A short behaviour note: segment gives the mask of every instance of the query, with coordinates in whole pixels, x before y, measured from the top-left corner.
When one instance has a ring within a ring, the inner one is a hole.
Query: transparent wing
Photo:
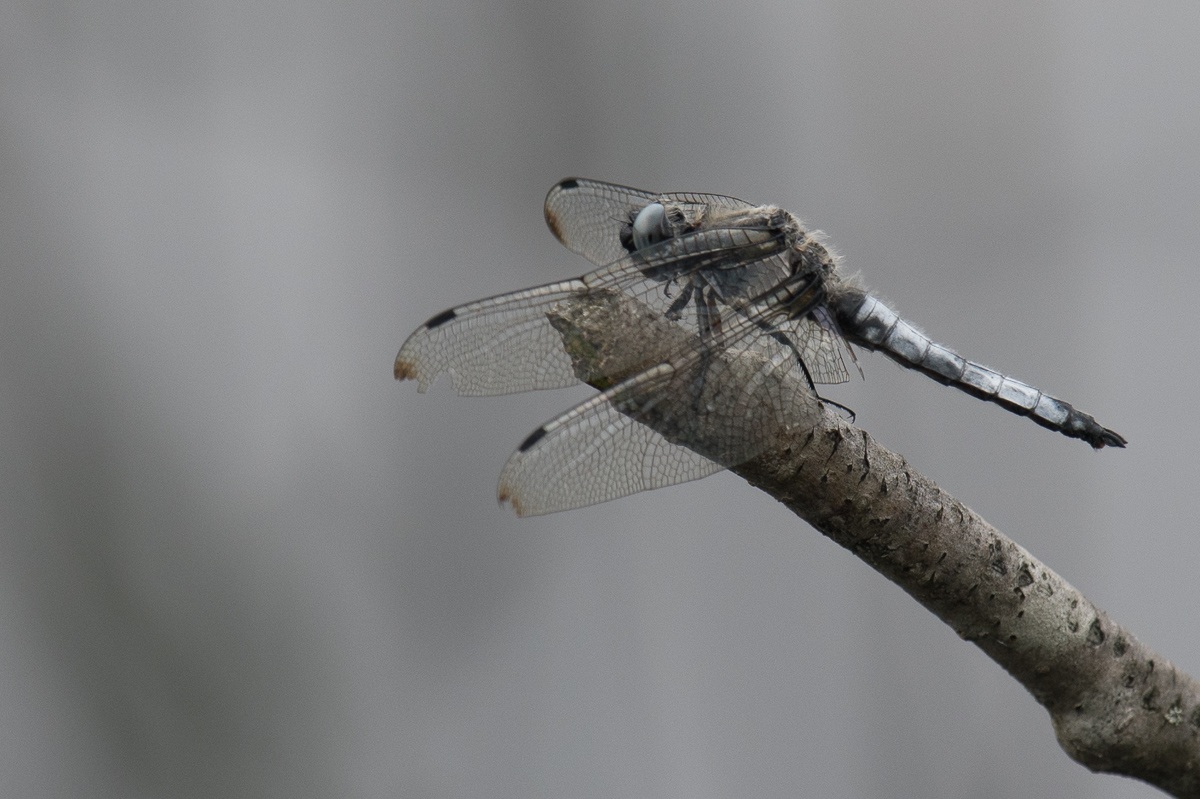
[[[745,347],[715,352],[708,348],[689,348],[668,362],[654,366],[584,402],[531,434],[503,468],[498,489],[499,500],[510,502],[518,515],[529,516],[586,506],[643,491],[701,478],[728,466],[737,465],[761,453],[785,428],[806,423],[806,411],[817,405],[793,351],[773,339],[749,338]],[[744,318],[732,321],[729,338],[739,339],[755,326]]]
[[[717,195],[697,193],[658,193],[582,178],[567,178],[551,188],[545,200],[544,213],[548,226],[557,239],[567,247],[598,265],[607,265],[626,254],[619,237],[622,225],[630,222],[634,214],[652,202],[664,202],[677,205],[691,218],[700,219],[712,209],[745,210],[755,207],[738,199]]]
[[[436,315],[410,335],[398,353],[394,368],[396,379],[416,379],[422,392],[441,373],[451,374],[456,392],[465,395],[488,395],[570,386],[586,378],[589,383],[613,374],[627,375],[646,359],[647,342],[628,342],[624,351],[607,357],[602,370],[582,376],[574,369],[553,312],[569,300],[614,290],[636,298],[654,312],[699,328],[696,308],[679,300],[684,286],[699,273],[727,279],[736,273],[756,293],[786,280],[789,269],[780,251],[781,236],[759,229],[739,227],[728,229],[707,229],[674,238],[622,257],[609,266],[576,279],[500,295],[453,308]]]
[[[840,384],[848,381],[850,377],[842,351],[849,351],[841,334],[825,307],[821,306],[799,319],[791,318],[785,320],[780,329],[796,346],[798,356],[803,360],[814,383],[823,384]]]
[[[640,374],[619,389],[612,389],[575,408],[537,431],[508,461],[501,474],[498,490],[500,502],[509,502],[519,516],[530,516],[587,506],[642,491],[702,478],[725,467],[690,449],[672,443],[656,431],[619,411],[616,403],[624,393],[670,391],[674,382],[670,367],[665,365]]]
[[[587,293],[587,284],[578,279],[538,287],[489,298],[450,309],[433,317],[408,337],[397,354],[394,369],[395,378],[418,380],[418,390],[423,393],[438,375],[448,372],[459,395],[495,395],[528,390],[564,387],[578,383],[559,335],[547,322],[546,310],[570,298]]]

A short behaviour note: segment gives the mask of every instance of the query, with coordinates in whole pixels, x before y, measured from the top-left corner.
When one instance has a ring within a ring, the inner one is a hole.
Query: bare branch
[[[1049,711],[1058,740],[1068,755],[1091,770],[1135,777],[1178,797],[1200,797],[1200,684],[1137,640],[1048,567],[863,432],[810,400],[792,429],[780,431],[772,450],[731,469],[888,578],[1008,671]],[[682,328],[644,311],[635,300],[608,292],[565,301],[551,315],[582,378],[605,371],[601,361],[631,338],[661,341],[664,356],[690,334]],[[704,453],[704,441],[689,447]],[[807,392],[805,385],[784,390]]]

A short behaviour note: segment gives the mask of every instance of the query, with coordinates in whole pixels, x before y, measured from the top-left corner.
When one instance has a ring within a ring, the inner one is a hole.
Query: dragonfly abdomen
[[[1028,417],[1041,426],[1084,441],[1098,449],[1105,446],[1124,447],[1126,440],[1118,434],[1098,424],[1092,416],[1025,383],[963,358],[947,348],[932,341],[879,300],[867,293],[856,290],[844,293],[837,305],[839,325],[849,340],[863,348],[881,352],[901,365],[921,372],[945,385],[951,385],[977,398],[992,402],[1016,414]]]

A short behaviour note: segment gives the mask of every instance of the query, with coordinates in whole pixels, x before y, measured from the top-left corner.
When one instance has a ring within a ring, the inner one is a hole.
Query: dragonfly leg
[[[847,414],[848,421],[854,422],[857,414],[849,407],[837,402],[821,396],[810,373],[808,368],[794,343],[781,331],[762,321],[759,326],[773,339],[777,341],[792,352],[804,375],[805,379],[817,400],[822,403],[832,405]]]
[[[665,317],[673,321],[678,321],[681,317],[683,309],[690,303],[694,290],[694,286],[690,281],[683,289],[679,296],[675,299],[665,312]],[[667,293],[668,298],[670,293]]]
[[[717,298],[711,289],[706,293],[702,286],[696,293],[697,326],[702,348],[697,372],[693,385],[692,407],[698,415],[701,410],[700,403],[714,352],[723,349],[723,338],[721,330]],[[684,290],[683,295],[692,295],[694,284],[689,283],[688,287]],[[679,304],[678,300],[673,305]]]

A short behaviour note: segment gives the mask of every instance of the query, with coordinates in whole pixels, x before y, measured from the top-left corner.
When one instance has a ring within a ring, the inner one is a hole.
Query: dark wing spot
[[[560,190],[571,190],[578,187],[578,179],[572,178],[561,180],[557,185]]]
[[[425,323],[426,329],[432,329],[442,325],[450,321],[456,317],[455,309],[449,309],[436,315]]]
[[[518,449],[519,452],[526,452],[545,436],[547,431],[544,427],[540,427],[529,435],[520,445]]]

